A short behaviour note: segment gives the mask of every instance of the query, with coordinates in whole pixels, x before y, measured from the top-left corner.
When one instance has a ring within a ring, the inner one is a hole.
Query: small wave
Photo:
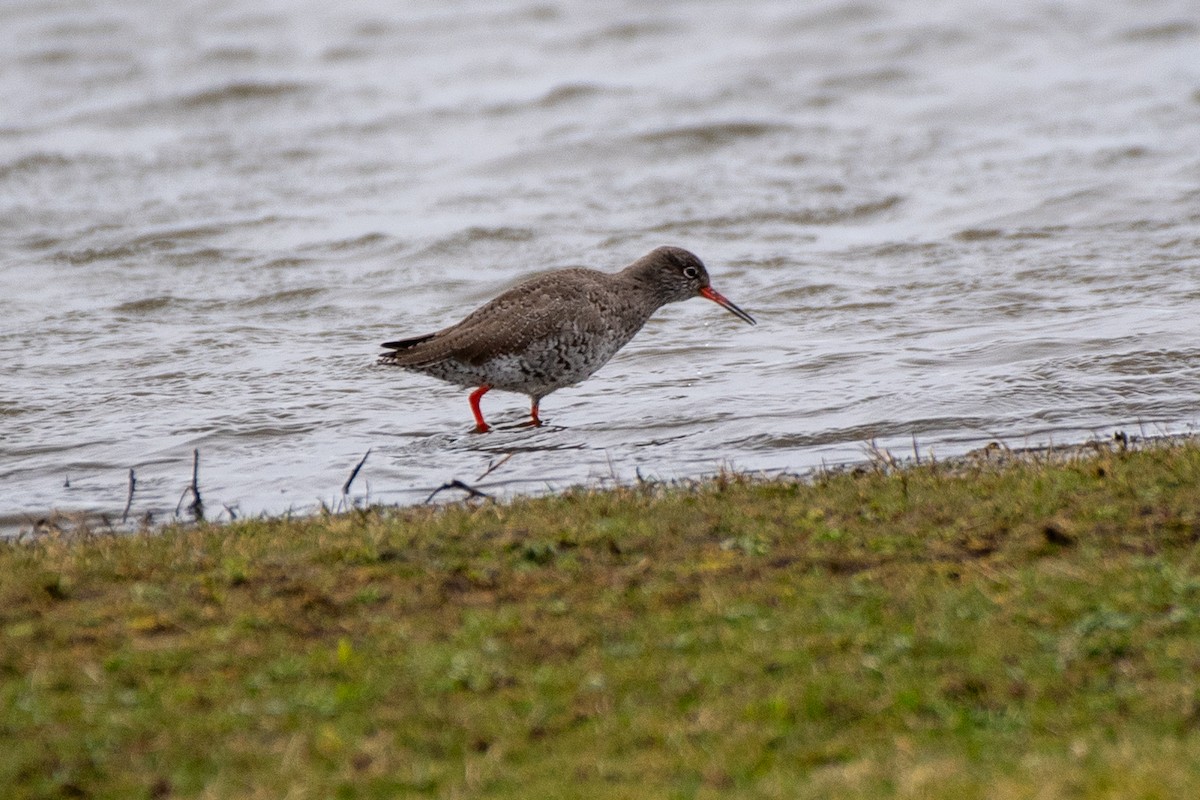
[[[755,138],[791,130],[790,126],[767,122],[733,121],[729,122],[703,124],[665,129],[638,135],[633,138],[636,142],[644,144],[695,147],[714,147],[727,145],[740,140]]]
[[[220,87],[203,90],[177,98],[174,103],[183,109],[192,110],[211,108],[229,104],[242,103],[263,100],[270,100],[311,91],[311,85],[295,82],[237,82]]]
[[[260,59],[263,55],[256,49],[251,47],[219,46],[205,51],[202,56],[205,61],[229,64],[245,64],[252,63]]]
[[[842,29],[849,24],[866,22],[877,19],[885,14],[884,8],[876,4],[863,2],[844,2],[821,7],[798,16],[783,24],[781,29],[787,32],[804,32],[832,28]],[[797,5],[798,10],[804,7]]]
[[[634,22],[625,22],[611,25],[597,31],[587,34],[576,40],[576,45],[586,47],[607,46],[614,42],[629,42],[641,38],[661,36],[672,32],[673,28],[668,22],[660,20],[646,20]]]
[[[860,72],[849,72],[833,76],[822,81],[821,85],[827,89],[858,90],[889,87],[907,80],[912,76],[905,70],[884,68],[883,69]]]
[[[35,153],[20,157],[6,164],[0,165],[0,180],[21,176],[46,170],[61,169],[74,166],[75,160],[58,154],[46,153]]]
[[[904,198],[898,195],[891,195],[880,199],[842,206],[828,206],[788,210],[767,209],[745,214],[692,219],[668,222],[646,230],[655,233],[692,233],[698,230],[715,230],[740,229],[765,223],[780,223],[788,225],[809,226],[843,224],[866,220],[895,208],[903,202]]]
[[[532,229],[506,226],[492,227],[471,226],[438,240],[424,249],[420,255],[441,255],[458,253],[474,245],[499,242],[510,243],[524,242],[532,240],[536,234]]]
[[[59,65],[85,61],[91,57],[78,49],[65,47],[50,47],[22,56],[21,61],[30,65]]]
[[[812,209],[806,209],[789,214],[782,214],[779,221],[784,221],[815,225],[842,223],[863,220],[894,209],[902,203],[904,198],[899,195],[890,195],[876,200],[839,207],[835,206]]]
[[[309,305],[309,301],[327,291],[324,287],[305,287],[272,292],[238,301],[236,307],[244,309],[257,309],[272,306],[293,306],[298,304]]]
[[[1200,352],[1194,349],[1151,349],[1116,353],[1082,354],[1060,359],[1051,366],[1056,372],[1065,367],[1091,374],[1120,378],[1132,378],[1139,381],[1149,375],[1185,374],[1196,361]]]
[[[746,141],[795,130],[792,126],[768,122],[744,121],[728,121],[662,128],[625,136],[613,137],[603,133],[585,140],[552,145],[541,149],[525,150],[517,154],[504,156],[490,163],[489,168],[494,170],[527,172],[548,167],[557,169],[564,163],[595,161],[605,162],[628,158],[660,161],[665,153],[690,155],[718,149]]]
[[[49,250],[62,245],[67,241],[59,237],[38,233],[18,241],[23,249],[35,251]]]
[[[0,417],[12,417],[43,410],[42,407],[26,405],[22,405],[12,401],[8,401],[0,400]]]
[[[860,253],[863,257],[874,258],[885,258],[921,254],[933,254],[939,249],[940,245],[933,242],[909,241],[896,241],[867,247],[857,250],[851,250],[852,255]]]
[[[1120,37],[1128,41],[1136,41],[1159,42],[1184,38],[1193,38],[1200,35],[1200,26],[1193,22],[1182,20],[1155,25],[1131,28],[1125,31]]]
[[[1141,159],[1152,155],[1152,151],[1147,147],[1139,145],[1129,145],[1120,147],[1102,149],[1095,154],[1096,163],[1102,167],[1108,167],[1119,164],[1125,161]]]
[[[321,428],[325,423],[318,421],[287,423],[280,421],[258,424],[235,419],[236,426],[215,429],[207,434],[189,442],[188,447],[197,447],[203,444],[224,440],[231,441],[261,440],[272,441],[282,437],[285,438],[310,433]]]
[[[794,302],[800,300],[809,300],[817,298],[822,298],[833,292],[839,291],[842,287],[827,283],[818,283],[799,286],[795,286],[776,289],[770,296],[774,300]]]
[[[122,22],[116,17],[102,17],[83,15],[78,16],[66,17],[49,25],[43,30],[42,35],[51,39],[84,39],[96,37],[111,37],[122,32]]]
[[[219,263],[250,263],[251,259],[246,253],[215,247],[183,248],[171,235],[156,234],[139,237],[125,244],[59,250],[51,257],[58,262],[79,266],[106,262],[125,261],[152,256],[163,264],[184,268]]]
[[[1049,225],[1051,226],[1028,227],[1023,227],[1011,232],[1006,235],[1011,239],[1040,239],[1051,238],[1068,230],[1068,226],[1062,225]]]
[[[365,250],[375,250],[389,243],[393,249],[398,249],[402,245],[391,236],[378,232],[371,232],[357,236],[313,244],[301,248],[304,252],[337,253],[355,252]]]
[[[954,234],[953,238],[959,241],[970,242],[983,241],[1000,238],[1004,236],[1004,231],[1000,229],[990,228],[968,228],[960,231]]]
[[[544,108],[552,108],[584,98],[592,97],[605,92],[605,87],[596,84],[584,83],[568,83],[553,88],[537,101],[537,105]]]
[[[487,116],[503,116],[523,112],[529,109],[554,109],[600,95],[614,91],[599,84],[583,83],[568,83],[553,88],[543,94],[530,99],[507,101],[477,109],[469,109],[449,110],[444,113],[448,116],[464,116],[468,114],[481,113]]]
[[[297,257],[278,257],[265,262],[262,267],[269,270],[287,270],[311,266],[313,262],[312,259]]]
[[[122,303],[111,309],[117,314],[146,314],[160,311],[177,304],[180,299],[169,295],[160,295]]]
[[[733,443],[738,450],[800,450],[829,445],[862,448],[875,441],[903,441],[926,434],[938,434],[947,430],[981,431],[994,422],[990,419],[976,416],[947,416],[918,418],[907,420],[885,420],[872,424],[832,427],[812,432],[785,432],[777,434],[755,434]]]
[[[322,60],[333,63],[360,60],[365,59],[371,56],[373,52],[370,48],[352,45],[340,45],[327,48],[322,55]]]
[[[1014,240],[1039,239],[1051,238],[1056,234],[1066,230],[1066,226],[1044,226],[1042,227],[1023,227],[1013,230],[1009,230],[1001,228],[967,228],[954,233],[952,238],[961,242],[977,242],[997,239]]]
[[[126,241],[102,246],[67,248],[55,252],[52,256],[56,261],[77,265],[124,260],[150,254],[166,263],[183,267],[219,262],[248,263],[251,257],[247,253],[202,245],[205,241],[225,235],[232,227],[241,227],[238,223],[216,225],[189,225],[160,229],[135,236]],[[47,247],[62,241],[47,239],[41,246]]]
[[[128,246],[138,249],[167,249],[173,246],[178,240],[197,240],[208,239],[226,233],[227,227],[215,225],[187,225],[178,227],[165,228],[137,236],[129,240]]]
[[[123,245],[108,247],[83,248],[60,251],[54,254],[53,259],[60,262],[78,266],[108,261],[122,260],[132,258],[138,253],[135,249]]]

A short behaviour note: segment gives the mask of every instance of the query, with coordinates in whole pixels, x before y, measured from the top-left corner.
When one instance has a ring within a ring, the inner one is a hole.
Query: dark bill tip
[[[700,295],[716,303],[744,321],[752,325],[757,324],[754,318],[731,301],[726,298],[718,292],[710,287],[705,287],[700,290]]]

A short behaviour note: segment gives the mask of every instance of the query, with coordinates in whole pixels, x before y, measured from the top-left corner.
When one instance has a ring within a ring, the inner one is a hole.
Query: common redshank
[[[699,296],[711,300],[753,326],[755,319],[712,288],[704,263],[690,251],[675,247],[658,247],[615,274],[584,268],[563,269],[536,276],[502,293],[459,322],[436,333],[383,343],[391,351],[378,357],[379,364],[398,366],[466,387],[475,387],[469,398],[478,433],[490,430],[480,409],[480,398],[491,389],[527,394],[531,399],[531,425],[540,425],[539,402],[554,390],[580,383],[598,370],[641,329],[661,306]]]

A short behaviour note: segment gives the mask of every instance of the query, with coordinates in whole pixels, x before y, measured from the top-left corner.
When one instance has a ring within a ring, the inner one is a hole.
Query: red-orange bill
[[[749,324],[756,325],[754,318],[731,301],[726,298],[718,292],[710,287],[704,287],[700,289],[700,295],[720,305]]]

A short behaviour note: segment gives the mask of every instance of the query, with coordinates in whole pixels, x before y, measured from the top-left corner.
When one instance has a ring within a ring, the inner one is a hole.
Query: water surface
[[[0,6],[0,515],[10,530],[55,509],[121,514],[130,467],[138,478],[131,514],[170,518],[190,480],[193,450],[201,451],[200,483],[210,516],[303,510],[336,501],[353,465],[372,450],[352,489],[357,500],[416,503],[450,478],[473,482],[497,459],[512,456],[477,484],[488,493],[538,492],[583,482],[696,476],[719,469],[796,470],[863,457],[864,443],[952,455],[996,438],[1017,446],[1129,433],[1195,430],[1200,389],[1200,27],[1192,2],[1053,3],[797,2],[524,3],[300,2],[172,4],[31,1]],[[595,378],[543,401],[543,429],[514,428],[528,412],[525,397],[490,393],[483,405],[497,432],[475,436],[464,390],[372,364],[378,342],[443,327],[526,275],[574,264],[615,270],[660,243],[684,246],[704,257],[719,289],[759,318],[755,329],[702,300],[667,307]]]

